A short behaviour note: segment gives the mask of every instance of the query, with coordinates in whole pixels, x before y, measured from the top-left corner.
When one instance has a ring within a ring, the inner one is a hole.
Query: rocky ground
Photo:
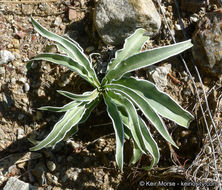
[[[157,132],[153,129],[153,135],[159,145],[161,157],[159,164],[149,172],[140,168],[150,163],[150,158],[145,156],[134,166],[128,166],[131,152],[130,142],[126,142],[124,173],[120,173],[115,162],[115,137],[111,122],[103,104],[96,109],[86,123],[80,125],[78,133],[66,142],[61,142],[53,149],[46,149],[36,152],[29,152],[29,148],[33,146],[27,138],[41,139],[47,135],[62,114],[40,111],[36,108],[47,105],[61,106],[70,101],[57,93],[58,89],[80,93],[90,90],[90,86],[75,73],[73,73],[62,67],[44,62],[33,64],[31,69],[27,71],[26,66],[28,60],[41,52],[56,52],[55,47],[49,45],[51,42],[40,36],[34,31],[30,21],[30,14],[48,29],[60,35],[67,34],[79,43],[88,55],[93,52],[102,54],[94,58],[94,62],[99,62],[102,69],[113,56],[115,51],[120,47],[105,44],[102,40],[103,34],[97,32],[98,26],[93,25],[93,13],[97,1],[89,0],[70,0],[39,3],[38,1],[13,1],[0,3],[0,49],[1,53],[0,66],[0,184],[1,190],[12,176],[39,189],[55,190],[62,189],[141,189],[145,186],[140,181],[159,181],[180,183],[190,180],[194,181],[211,182],[221,180],[221,151],[220,140],[222,119],[221,56],[222,48],[221,44],[222,34],[221,30],[222,14],[218,1],[177,1],[169,0],[160,2],[155,0],[156,9],[160,17],[162,24],[158,31],[145,46],[146,49],[172,44],[174,38],[178,41],[185,40],[184,34],[189,38],[193,38],[194,47],[192,52],[186,52],[183,57],[191,73],[187,70],[179,56],[164,61],[151,68],[143,69],[133,74],[151,80],[161,89],[168,93],[183,107],[192,113],[196,119],[191,124],[190,129],[184,129],[168,121],[166,123],[169,130],[180,149],[176,150],[167,144]],[[212,123],[203,92],[204,88],[214,123]],[[203,84],[199,80],[192,60],[196,63],[200,72]],[[168,184],[168,189],[183,188]],[[147,185],[146,189],[158,189],[167,187],[151,187]],[[196,88],[199,93],[199,102]],[[165,22],[169,23],[169,29]],[[203,106],[203,113],[200,111]],[[6,185],[5,189],[10,189]],[[194,185],[190,186],[195,189]]]

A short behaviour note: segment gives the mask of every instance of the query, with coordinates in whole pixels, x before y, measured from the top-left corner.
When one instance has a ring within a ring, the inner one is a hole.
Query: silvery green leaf
[[[96,98],[99,94],[99,93],[96,88],[95,90],[90,92],[86,92],[83,94],[75,94],[70,92],[59,90],[57,90],[57,92],[64,96],[65,96],[75,101],[90,101]]]
[[[169,134],[167,129],[164,123],[160,117],[158,115],[152,108],[147,101],[145,97],[142,96],[132,89],[129,88],[122,85],[116,84],[108,84],[104,86],[107,89],[113,90],[115,92],[119,93],[134,103],[134,105],[140,109],[146,117],[157,130],[162,136],[163,138],[173,145],[178,148],[177,146],[170,135]]]
[[[129,128],[132,134],[133,138],[140,149],[145,155],[147,153],[146,148],[143,141],[143,137],[142,137],[140,128],[139,123],[139,118],[135,108],[130,102],[121,96],[121,94],[116,94],[111,91],[108,91],[108,95],[112,98],[113,102],[117,105],[118,110],[120,110],[120,113],[124,112],[120,109],[122,108],[126,111],[128,120],[129,121],[125,122]]]
[[[75,61],[71,58],[63,55],[50,53],[44,53],[36,56],[36,57],[29,61],[31,64],[34,61],[42,60],[50,62],[67,67],[69,69],[76,72],[83,78],[89,82],[94,86],[95,86],[93,79],[88,76],[86,71],[83,66],[82,66]]]
[[[152,49],[150,50],[145,50],[144,52],[138,53],[127,58],[123,60],[119,63],[116,66],[116,67],[109,71],[105,77],[102,83],[103,84],[111,82],[112,80],[116,80],[120,78],[126,73],[140,69],[154,64],[161,61],[178,54],[192,47],[193,46],[190,39],[186,41],[175,44],[161,47]]]
[[[80,124],[84,123],[89,117],[91,113],[96,107],[100,103],[101,99],[101,97],[99,96],[92,101],[87,104],[87,109],[84,115],[79,123]]]
[[[99,103],[100,102],[100,98],[97,98],[91,102],[87,104],[87,108],[82,118],[79,122],[78,124],[84,123],[87,120],[91,113]],[[73,127],[72,128],[69,132],[68,131],[65,137],[64,136],[64,140],[67,140],[68,139],[75,134],[78,130],[78,126],[77,125]]]
[[[142,152],[138,147],[135,142],[133,142],[134,144],[133,149],[133,153],[132,157],[130,161],[130,164],[134,164],[141,158],[142,154]]]
[[[123,172],[123,161],[124,163],[123,157],[124,139],[124,130],[123,126],[122,121],[119,114],[116,106],[112,101],[110,97],[109,97],[106,92],[104,95],[104,100],[107,107],[107,112],[109,116],[112,121],[115,133],[116,139],[116,160],[117,164],[122,172]]]
[[[194,118],[193,117],[189,112],[185,110],[167,94],[158,90],[156,86],[150,82],[142,79],[137,79],[133,77],[129,77],[131,78],[123,78],[117,81],[113,81],[114,84],[119,84],[127,87],[134,90],[136,93],[146,98],[146,100],[154,110],[160,114],[160,115],[169,119],[184,127],[188,128],[190,123]]]
[[[128,100],[119,94],[116,94],[111,91],[108,91],[109,96],[113,99],[119,109],[119,107],[124,107],[127,113],[129,120],[128,126],[129,125],[132,136],[135,143],[142,153],[146,154],[150,153],[153,158],[150,168],[151,168],[158,163],[159,159],[159,152],[158,147],[155,141],[152,137],[150,133],[143,120],[139,117],[135,108],[133,104]]]
[[[73,101],[61,107],[46,106],[38,108],[40,110],[48,111],[57,112],[65,112],[77,106],[78,106],[83,102],[79,102]]]
[[[70,53],[69,55],[77,62],[86,70],[88,76],[94,80],[96,86],[99,86],[100,83],[99,82],[96,75],[91,63],[79,47],[80,47],[77,42],[73,43],[73,41],[67,39],[49,31],[32,18],[31,19],[31,20],[35,30],[40,34],[45,37],[60,44],[61,45],[67,50],[65,51],[69,51]],[[30,65],[29,63],[28,67]]]
[[[108,66],[107,71],[111,70],[119,63],[124,59],[128,57],[134,55],[132,54],[138,53],[140,52],[142,47],[144,44],[149,38],[149,37],[143,34],[147,31],[146,30],[141,28],[139,29],[138,29],[129,37],[125,39],[125,41],[123,49],[118,50],[115,54],[115,58],[113,58],[110,62]]]
[[[45,147],[53,147],[65,137],[66,133],[70,131],[71,130],[73,126],[77,125],[78,123],[82,118],[86,110],[84,103],[83,105],[79,106],[67,111],[61,120],[58,121],[55,125],[53,129],[45,139],[35,146],[29,149],[32,151],[36,151],[41,149]]]

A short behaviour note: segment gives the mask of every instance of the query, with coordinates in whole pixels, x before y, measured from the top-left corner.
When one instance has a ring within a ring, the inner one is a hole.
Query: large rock
[[[210,75],[216,77],[220,77],[222,74],[222,27],[221,29],[222,23],[222,9],[218,9],[218,10],[208,14],[203,18],[199,21],[197,28],[193,36],[193,41],[194,47],[192,48],[192,52],[196,63],[199,67],[203,74],[208,75]]]
[[[94,16],[94,23],[97,30],[103,41],[108,44],[116,45],[120,45],[124,43],[124,39],[131,35],[136,29],[141,27],[146,29],[149,36],[153,36],[157,34],[160,28],[161,24],[161,19],[152,1],[153,0],[100,0],[97,4],[95,9]]]

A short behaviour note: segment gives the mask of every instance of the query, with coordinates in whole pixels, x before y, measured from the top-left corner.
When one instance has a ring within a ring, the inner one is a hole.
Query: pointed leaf
[[[139,119],[139,124],[140,122],[141,131],[143,135],[145,145],[150,152],[154,159],[153,159],[151,164],[148,168],[148,169],[152,169],[152,167],[156,165],[159,161],[160,155],[157,143],[156,142],[153,138],[151,134],[144,121],[140,116]]]
[[[61,107],[46,106],[38,108],[40,110],[48,111],[57,112],[65,112],[77,106],[78,106],[83,102],[79,102],[73,101]]]
[[[65,96],[73,100],[78,101],[90,101],[94,99],[98,96],[99,92],[95,89],[94,91],[90,92],[86,92],[83,94],[75,94],[70,92],[59,90],[57,90],[57,92],[64,96]]]
[[[159,154],[158,147],[155,141],[152,137],[148,129],[144,123],[144,121],[139,117],[133,104],[129,101],[121,96],[110,91],[108,91],[109,96],[116,101],[117,101],[117,106],[120,105],[125,108],[126,111],[128,115],[129,121],[130,130],[133,138],[137,146],[140,150],[142,152],[145,154],[146,154],[150,153],[153,158],[150,168],[151,168],[158,163],[160,155],[159,157]]]
[[[100,98],[98,98],[94,100],[85,106],[87,106],[87,108],[81,120],[80,120],[78,124],[84,123],[87,120],[91,113],[94,109],[99,103],[100,102]],[[65,135],[64,140],[67,140],[68,139],[75,134],[78,130],[78,126],[74,126],[68,133],[67,131],[66,137]]]
[[[79,123],[80,124],[84,123],[89,117],[92,111],[96,108],[99,103],[100,103],[101,99],[99,96],[98,98],[97,98],[91,102],[87,104],[87,109],[84,115]]]
[[[142,96],[146,97],[146,99],[152,108],[162,116],[167,118],[171,120],[184,127],[188,128],[190,123],[193,119],[193,117],[189,112],[185,110],[167,94],[158,90],[156,86],[150,82],[145,80],[139,79],[133,78],[135,77],[131,77],[129,78],[125,78],[121,79],[118,81],[113,81],[113,83],[123,85],[134,90],[138,94]]]
[[[124,130],[123,126],[122,121],[119,114],[116,106],[112,101],[109,96],[105,93],[104,95],[104,99],[105,103],[107,106],[107,112],[109,116],[112,121],[115,133],[116,139],[116,160],[117,164],[122,172],[123,172],[123,161],[124,163],[123,156],[124,138]]]
[[[58,120],[60,121],[56,123],[53,129],[45,139],[41,141],[38,145],[35,146],[30,149],[32,151],[36,151],[41,149],[45,147],[52,147],[63,139],[68,131],[72,129],[72,127],[76,125],[80,121],[83,116],[85,111],[86,111],[84,103],[82,106],[79,106],[67,111],[61,120]]]
[[[113,80],[121,78],[124,74],[141,68],[146,67],[161,61],[178,54],[192,47],[192,44],[190,40],[189,40],[175,44],[157,48],[145,51],[131,56],[123,60],[113,69],[108,72],[102,83],[103,84],[111,82]]]
[[[76,72],[82,77],[93,85],[95,86],[93,81],[92,80],[87,74],[87,73],[84,68],[84,67],[79,64],[75,61],[69,57],[63,55],[50,53],[43,53],[38,55],[29,62],[32,62],[38,60],[42,60],[47,61],[60,65],[64,66],[71,70]]]
[[[74,44],[72,41],[68,40],[67,39],[49,31],[32,18],[31,19],[31,20],[35,30],[40,34],[45,37],[60,44],[71,53],[72,58],[82,66],[84,67],[87,72],[88,76],[93,78],[96,84],[96,86],[99,86],[99,82],[97,78],[94,70],[92,66],[92,64],[84,54],[79,48],[79,44],[78,46],[76,41]]]
[[[78,132],[78,125],[76,125],[72,127],[70,131],[68,131],[63,139],[65,141],[66,141],[71,137]]]
[[[134,141],[133,154],[133,155],[130,161],[130,164],[134,164],[141,158],[142,154],[142,152],[138,147]]]
[[[129,37],[125,39],[125,41],[123,49],[118,50],[115,54],[115,58],[110,61],[112,62],[109,63],[107,71],[111,70],[120,62],[124,59],[136,53],[138,53],[140,52],[142,47],[144,44],[149,38],[149,37],[143,34],[147,31],[146,30],[141,28],[139,29],[138,29]]]
[[[162,120],[152,108],[147,101],[146,98],[138,94],[137,93],[137,92],[132,89],[129,88],[122,85],[116,84],[108,84],[104,86],[105,88],[110,89],[121,94],[128,99],[134,103],[143,113],[146,117],[153,125],[158,131],[162,136],[163,138],[173,145],[178,148],[172,138],[169,134],[167,129],[165,125]]]
[[[128,125],[132,134],[133,138],[140,149],[145,155],[147,153],[146,148],[143,141],[141,133],[139,124],[139,120],[135,107],[127,100],[120,95],[116,94],[111,91],[108,91],[108,95],[112,98],[113,102],[117,105],[118,109],[122,107],[124,108],[127,114],[128,120]]]

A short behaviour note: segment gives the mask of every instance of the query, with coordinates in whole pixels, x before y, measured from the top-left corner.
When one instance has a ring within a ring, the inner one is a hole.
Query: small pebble
[[[54,175],[50,174],[52,173],[47,173],[46,176],[48,181],[52,186],[52,184],[57,185],[58,183],[58,178]]]
[[[18,120],[22,120],[25,116],[24,114],[19,114],[18,116]]]
[[[25,32],[21,30],[22,31],[18,31],[16,34],[20,39],[21,37],[21,39],[25,37],[26,33]]]
[[[13,54],[9,51],[5,50],[1,50],[0,53],[0,64],[5,64],[11,61],[14,61],[15,58]]]
[[[24,77],[22,77],[18,80],[21,82],[24,84],[25,84],[26,80]]]
[[[28,92],[30,90],[30,86],[27,82],[26,84],[25,82],[24,87],[25,92]]]
[[[26,105],[29,101],[30,100],[26,97],[25,97],[21,99],[23,103],[26,103]]]
[[[47,167],[51,172],[55,170],[56,168],[56,164],[54,162],[50,161],[47,162]]]
[[[8,44],[7,47],[8,49],[12,49],[13,48],[13,44]]]
[[[39,110],[38,112],[37,110],[35,119],[37,120],[41,120],[42,118],[42,114]]]
[[[43,66],[43,69],[46,70],[47,70],[47,66]]]
[[[3,75],[5,75],[5,68],[4,67],[0,67],[0,76]]]
[[[24,169],[26,162],[23,162],[16,165],[19,167],[17,168]]]
[[[68,162],[70,162],[74,159],[73,158],[72,156],[68,156],[67,159]]]
[[[71,8],[69,10],[68,17],[70,21],[74,20],[77,16],[77,14],[76,10],[75,10]]]
[[[175,24],[175,29],[179,31],[182,30],[182,29],[180,25],[181,24]]]
[[[18,128],[17,131],[17,139],[22,139],[24,136],[24,130],[22,128]],[[24,119],[24,114],[23,117]]]
[[[16,165],[13,165],[9,167],[8,170],[9,173],[13,173],[17,168]]]
[[[210,146],[207,146],[205,150],[205,151],[208,155],[212,153],[212,150]]]
[[[183,130],[181,133],[181,137],[184,137],[190,134],[192,132],[188,130]]]
[[[94,46],[91,46],[87,47],[85,51],[88,53],[89,53],[95,50],[95,47]]]
[[[62,21],[61,17],[56,17],[56,18],[53,24],[56,26],[60,26],[62,22]]]
[[[14,48],[18,49],[20,45],[20,43],[18,39],[14,39],[13,38],[12,43],[14,47]]]
[[[194,14],[190,16],[190,21],[195,22],[197,22],[199,20],[199,16],[200,15]]]

